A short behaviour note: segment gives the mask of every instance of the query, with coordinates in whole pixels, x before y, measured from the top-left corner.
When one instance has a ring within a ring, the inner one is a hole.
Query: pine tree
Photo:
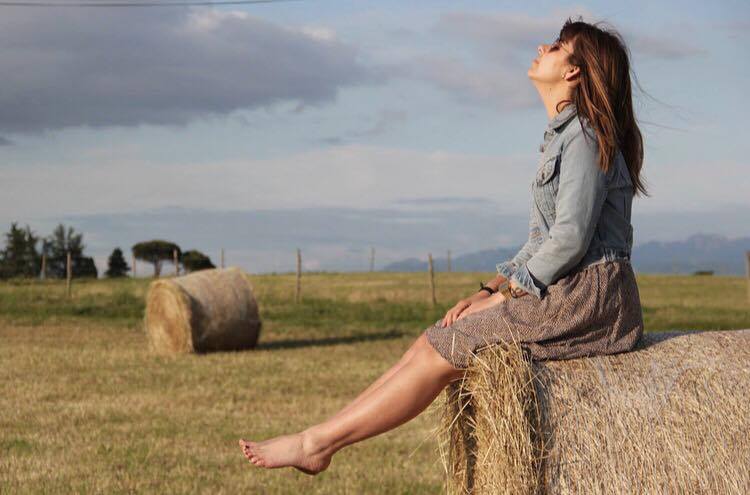
[[[27,224],[25,230],[17,227],[17,222],[12,222],[10,231],[5,234],[5,247],[0,253],[0,278],[19,277],[38,277],[40,272],[41,257],[37,250],[36,245],[40,238],[35,235]]]
[[[130,268],[125,259],[122,251],[118,246],[112,252],[108,260],[108,269],[105,273],[106,276],[111,278],[120,277],[124,277]]]
[[[48,238],[43,242],[43,251],[47,257],[47,268],[48,276],[52,278],[65,278],[66,274],[67,252],[71,253],[72,273],[73,277],[91,276],[96,277],[97,271],[92,258],[83,256],[83,251],[85,246],[82,242],[83,234],[76,234],[72,227],[68,227],[67,232],[63,224],[59,224]]]

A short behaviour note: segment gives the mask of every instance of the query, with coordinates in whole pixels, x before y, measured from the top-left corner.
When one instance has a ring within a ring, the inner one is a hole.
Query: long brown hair
[[[618,147],[622,153],[627,164],[636,195],[649,195],[640,177],[643,161],[643,139],[635,118],[632,101],[629,51],[619,33],[613,29],[600,29],[599,23],[591,24],[582,21],[580,17],[577,22],[568,17],[560,32],[558,41],[571,43],[573,50],[568,59],[569,63],[580,68],[580,83],[573,88],[570,101],[576,106],[579,122],[584,116],[595,130],[599,151],[599,165],[606,173],[613,162]]]

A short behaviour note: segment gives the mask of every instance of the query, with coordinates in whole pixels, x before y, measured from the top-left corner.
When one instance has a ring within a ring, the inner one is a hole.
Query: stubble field
[[[401,357],[412,341],[460,298],[472,293],[492,273],[437,273],[437,308],[430,307],[426,273],[307,273],[303,275],[302,303],[294,304],[294,275],[248,275],[260,305],[263,328],[257,350],[169,357],[149,354],[142,319],[148,279],[74,281],[72,300],[66,299],[64,281],[9,281],[0,283],[0,493],[214,493],[397,494],[442,493],[443,472],[433,434],[441,397],[420,416],[394,430],[339,451],[328,470],[313,478],[292,469],[263,470],[246,462],[237,443],[238,438],[260,439],[301,430],[332,415]],[[647,330],[750,328],[750,309],[744,277],[637,274]]]

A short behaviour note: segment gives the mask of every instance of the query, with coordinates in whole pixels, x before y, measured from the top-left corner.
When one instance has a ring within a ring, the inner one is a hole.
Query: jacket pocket
[[[557,166],[559,154],[547,159],[538,169],[535,182],[537,186],[542,186],[547,183],[551,181],[555,174],[558,168]]]
[[[547,224],[551,225],[554,221],[556,215],[555,206],[556,196],[559,183],[560,154],[558,153],[544,161],[537,172],[534,183],[534,198],[538,208],[545,218]]]

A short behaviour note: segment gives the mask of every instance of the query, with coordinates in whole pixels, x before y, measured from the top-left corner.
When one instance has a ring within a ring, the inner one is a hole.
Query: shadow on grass
[[[403,337],[407,333],[397,330],[390,330],[390,331],[360,335],[341,337],[313,338],[307,339],[295,339],[266,342],[259,342],[255,348],[257,350],[292,349],[295,348],[329,346],[383,340],[395,339]]]

